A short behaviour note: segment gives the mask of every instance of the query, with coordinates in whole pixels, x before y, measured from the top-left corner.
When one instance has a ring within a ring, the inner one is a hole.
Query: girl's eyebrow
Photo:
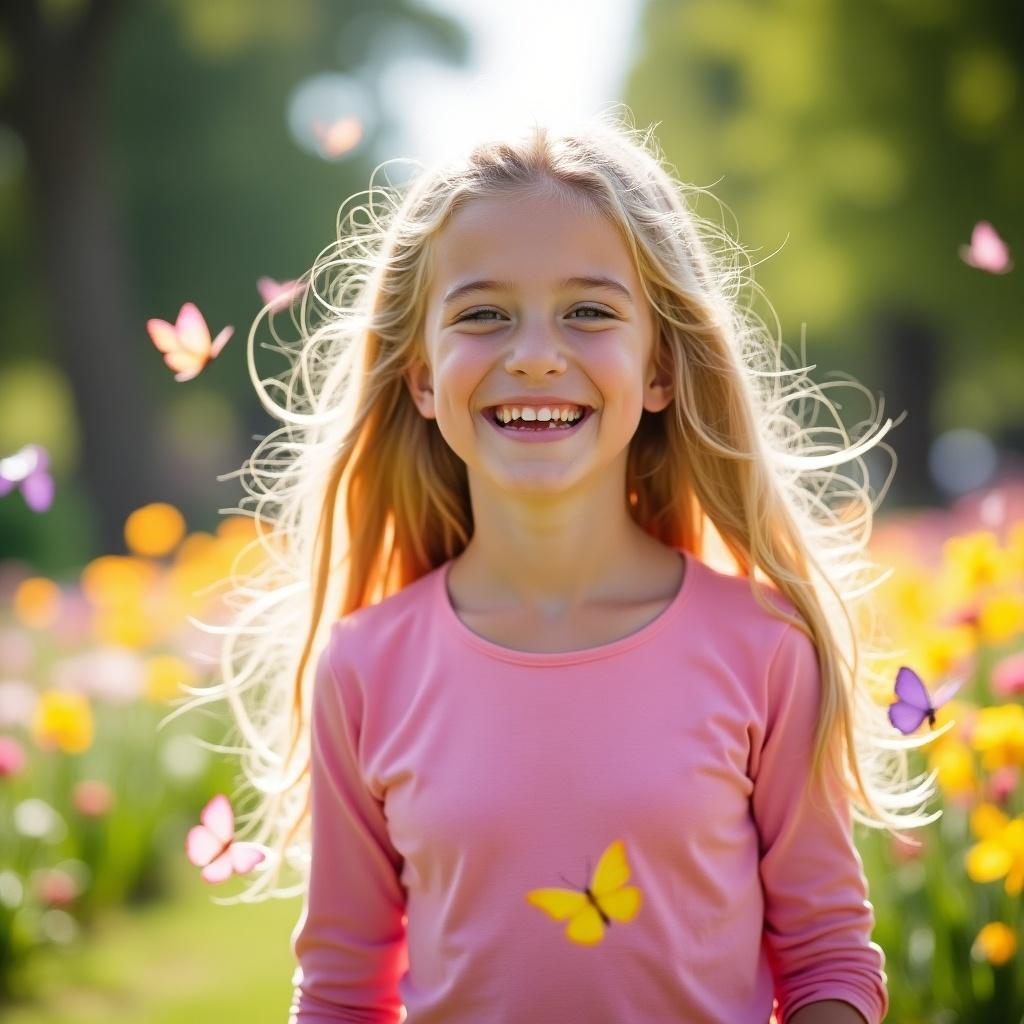
[[[563,289],[574,287],[597,288],[614,291],[628,303],[633,304],[632,295],[625,286],[613,278],[602,276],[576,276],[559,281],[559,287]],[[484,291],[513,291],[515,286],[513,282],[490,280],[474,280],[455,286],[444,298],[442,305],[446,306],[455,301],[469,294]]]

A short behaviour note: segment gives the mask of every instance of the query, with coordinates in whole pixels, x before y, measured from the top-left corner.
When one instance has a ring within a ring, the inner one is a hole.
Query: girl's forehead
[[[638,287],[630,253],[616,226],[607,218],[593,210],[558,195],[529,196],[474,199],[455,211],[445,226],[436,234],[433,245],[432,299],[442,301],[449,292],[471,279],[505,282],[513,286],[545,283],[557,287],[572,278],[605,277],[621,282],[631,293]]]

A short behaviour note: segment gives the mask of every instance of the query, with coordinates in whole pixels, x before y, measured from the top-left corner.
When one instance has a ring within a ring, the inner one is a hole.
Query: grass
[[[29,965],[33,990],[40,994],[35,1002],[3,1007],[4,1024],[93,1024],[129,1021],[134,1024],[221,1024],[225,1021],[245,1020],[248,1024],[283,1024],[287,1020],[294,963],[288,942],[301,908],[299,898],[225,907],[210,902],[210,895],[234,895],[241,883],[216,887],[203,883],[190,865],[183,865],[175,899],[138,908],[111,911],[84,940],[71,948],[47,950]]]

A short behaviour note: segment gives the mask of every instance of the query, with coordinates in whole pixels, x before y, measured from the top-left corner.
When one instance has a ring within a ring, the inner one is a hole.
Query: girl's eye
[[[493,313],[499,316],[501,315],[497,310],[485,308],[484,309],[474,310],[458,318],[456,322],[477,320],[481,322],[487,322],[481,319],[481,314]],[[592,312],[600,314],[601,317],[610,317],[613,315],[605,310],[595,306],[582,306],[570,311],[575,313],[584,312]],[[580,319],[598,319],[596,318],[587,316]]]

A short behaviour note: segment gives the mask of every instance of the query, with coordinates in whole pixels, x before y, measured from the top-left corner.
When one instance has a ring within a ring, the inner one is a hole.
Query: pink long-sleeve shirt
[[[448,561],[379,603],[356,610],[335,622],[317,666],[312,698],[311,769],[312,858],[308,888],[291,943],[297,961],[289,1024],[360,1022],[442,1024],[767,1024],[773,1008],[783,1024],[803,1005],[826,999],[846,1000],[873,1024],[888,1012],[884,951],[871,940],[874,918],[848,809],[831,781],[825,810],[814,808],[806,791],[821,681],[814,645],[801,631],[771,616],[755,602],[746,580],[721,573],[686,552],[684,582],[666,609],[637,632],[598,647],[554,653],[520,652],[482,638],[457,617],[447,592]],[[525,900],[531,888],[584,886],[604,849],[621,839],[642,906],[630,922],[611,922],[599,943],[582,946],[566,938],[565,926]],[[791,613],[794,605],[772,588],[770,600]]]

